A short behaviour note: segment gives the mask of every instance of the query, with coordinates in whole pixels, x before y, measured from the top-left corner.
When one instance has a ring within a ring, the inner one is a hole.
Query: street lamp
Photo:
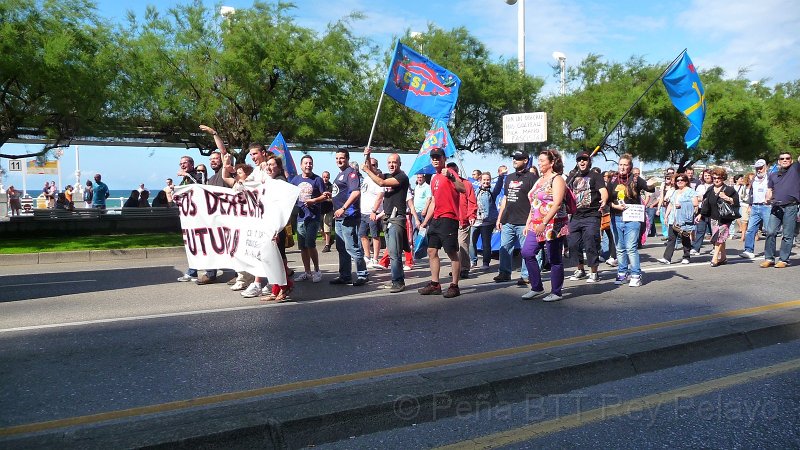
[[[518,67],[519,71],[524,73],[525,69],[525,15],[524,8],[525,0],[517,1],[519,0],[504,0],[509,5],[513,5],[519,3],[518,12]]]
[[[565,67],[566,55],[563,53],[555,50],[552,54],[553,58],[559,62],[560,70],[560,95],[566,95],[565,72]]]

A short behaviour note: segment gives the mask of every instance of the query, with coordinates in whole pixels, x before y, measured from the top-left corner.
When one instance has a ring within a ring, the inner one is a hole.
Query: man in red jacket
[[[470,266],[469,250],[470,244],[470,233],[471,227],[477,216],[477,204],[475,192],[471,183],[465,182],[465,179],[460,175],[458,167],[455,162],[448,162],[447,167],[457,174],[459,178],[464,184],[466,191],[459,194],[459,224],[458,233],[460,272],[460,279],[464,279],[468,278]]]

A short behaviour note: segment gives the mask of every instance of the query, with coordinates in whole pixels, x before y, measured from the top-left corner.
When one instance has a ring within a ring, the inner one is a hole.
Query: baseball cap
[[[756,161],[754,167],[759,168],[757,167],[762,167],[766,165],[766,161],[764,159],[760,159]]]
[[[576,156],[576,161],[580,161],[582,159],[586,159],[591,160],[591,156],[586,152],[582,152]]]
[[[512,158],[515,160],[524,160],[529,158],[528,154],[522,151],[518,150],[517,150],[512,153]]]
[[[431,150],[429,154],[432,157],[444,157],[445,155],[444,151],[440,148],[435,148]]]

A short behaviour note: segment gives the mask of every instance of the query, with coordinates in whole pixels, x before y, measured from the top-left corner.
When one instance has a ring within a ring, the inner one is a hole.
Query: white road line
[[[48,282],[30,283],[18,284],[0,285],[0,288],[14,287],[27,286],[50,285],[59,284],[78,283],[93,282],[97,282],[97,280],[91,279],[85,280],[72,280],[66,281]]]

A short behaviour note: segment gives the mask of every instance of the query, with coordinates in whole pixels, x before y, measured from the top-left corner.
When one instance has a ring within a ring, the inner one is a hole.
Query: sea
[[[110,195],[107,199],[106,204],[107,208],[121,208],[124,203],[129,197],[131,193],[131,190],[117,190],[113,189],[108,191]],[[29,190],[28,195],[35,198],[42,194],[41,190]],[[158,192],[158,190],[154,191],[150,190],[150,198],[149,200],[152,204],[152,200]],[[82,196],[76,194],[75,199],[82,199]]]

